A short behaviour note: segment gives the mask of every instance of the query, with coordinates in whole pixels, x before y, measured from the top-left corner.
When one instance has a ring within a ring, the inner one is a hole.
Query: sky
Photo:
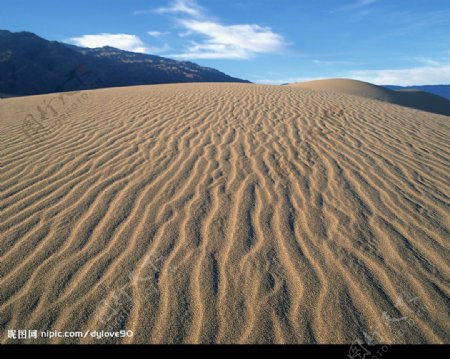
[[[180,60],[186,60],[217,69],[232,76],[264,84],[279,84],[325,78],[351,78],[382,85],[413,85],[450,84],[450,0],[192,0],[81,0],[73,1],[47,0],[1,0],[0,29],[15,31],[30,31],[44,38],[87,47],[111,46],[130,51],[148,53]]]

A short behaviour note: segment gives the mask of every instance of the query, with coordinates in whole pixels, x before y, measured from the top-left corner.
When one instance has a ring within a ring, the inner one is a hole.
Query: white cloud
[[[282,36],[274,32],[268,27],[252,24],[242,24],[224,25],[216,21],[207,18],[205,9],[194,0],[171,0],[168,6],[158,8],[152,11],[162,14],[171,14],[182,29],[179,33],[180,38],[184,38],[188,42],[184,50],[169,56],[182,59],[248,59],[257,54],[274,53],[284,50],[285,42]],[[162,47],[148,47],[137,35],[121,34],[110,34],[104,33],[96,35],[85,35],[68,39],[70,43],[90,48],[106,46],[110,46],[129,51],[147,53],[160,53],[169,51],[170,47],[167,43]],[[157,31],[147,31],[148,35],[157,39],[168,33]],[[133,13],[137,15],[148,12],[146,10],[138,10]]]
[[[146,32],[151,36],[157,38],[168,34],[168,32],[151,31]]]
[[[422,85],[450,84],[450,64],[440,64],[438,65],[433,65],[401,69],[370,70],[354,71],[350,72],[348,77],[355,79],[364,81],[380,85],[399,85],[403,86]]]
[[[237,59],[246,59],[251,58],[254,54],[265,53],[271,53],[281,51],[284,46],[284,41],[281,35],[272,32],[270,28],[257,25],[251,25],[247,24],[226,26],[221,24],[209,21],[191,20],[180,20],[179,23],[187,30],[190,35],[194,34],[202,36],[206,38],[202,43],[192,42],[184,53],[172,55],[175,57],[181,58],[204,59],[216,59],[220,58]]]
[[[204,14],[204,9],[193,0],[173,0],[168,7],[161,7],[156,9],[156,12],[161,14],[166,13],[170,13],[175,14],[180,13],[192,16],[193,17],[200,17]]]
[[[270,28],[254,24],[246,24],[224,25],[207,17],[207,11],[194,0],[172,0],[169,6],[157,8],[155,11],[159,13],[166,13],[174,15],[177,22],[182,29],[178,34],[180,38],[188,39],[189,41],[184,51],[169,56],[184,59],[248,59],[256,54],[277,52],[282,50],[285,44],[282,36],[273,32]]]
[[[90,48],[96,48],[100,47],[109,46],[124,50],[133,52],[144,53],[148,52],[148,49],[141,39],[137,35],[123,34],[115,34],[101,33],[103,34],[91,35],[84,35],[79,37],[75,37],[68,39],[68,42],[80,46]]]

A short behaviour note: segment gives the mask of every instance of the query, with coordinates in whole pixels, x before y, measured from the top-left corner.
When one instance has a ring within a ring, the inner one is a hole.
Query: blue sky
[[[450,0],[207,0],[78,0],[73,2],[52,0],[2,0],[0,15],[0,28],[13,31],[31,31],[44,38],[90,47],[109,45],[127,50],[155,54],[176,59],[193,61],[202,65],[216,68],[228,74],[255,82],[275,84],[321,78],[340,77],[353,78],[380,84],[416,85],[427,84],[450,84]]]

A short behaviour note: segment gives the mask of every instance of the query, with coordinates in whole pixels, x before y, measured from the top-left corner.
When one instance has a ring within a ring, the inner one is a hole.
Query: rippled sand
[[[151,343],[351,343],[371,336],[376,342],[403,343],[441,343],[450,341],[449,262],[450,118],[363,98],[290,87],[231,84],[184,84],[108,89],[61,95],[48,95],[0,100],[0,341],[15,342],[7,338],[7,329],[28,329],[70,331],[133,330],[133,337],[98,340],[94,338],[51,339],[51,343],[102,343],[106,342]],[[24,342],[47,342],[42,338]]]

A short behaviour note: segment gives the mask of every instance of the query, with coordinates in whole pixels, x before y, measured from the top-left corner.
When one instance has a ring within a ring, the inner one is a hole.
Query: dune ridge
[[[328,91],[364,97],[375,100],[383,101],[402,106],[443,115],[450,116],[450,100],[445,98],[428,92],[417,90],[391,90],[387,88],[362,81],[347,79],[324,79],[305,82],[289,84],[291,86],[320,91]]]
[[[68,331],[133,330],[131,338],[52,338],[24,342],[85,343],[351,343],[371,336],[378,343],[448,343],[450,339],[449,206],[450,118],[354,96],[290,87],[231,84],[185,84],[106,89],[68,94],[59,102],[56,94],[0,100],[0,165],[0,342],[8,343],[7,328]],[[39,119],[38,106],[53,106],[44,119]],[[22,123],[28,113],[41,122],[42,128],[31,121]]]

